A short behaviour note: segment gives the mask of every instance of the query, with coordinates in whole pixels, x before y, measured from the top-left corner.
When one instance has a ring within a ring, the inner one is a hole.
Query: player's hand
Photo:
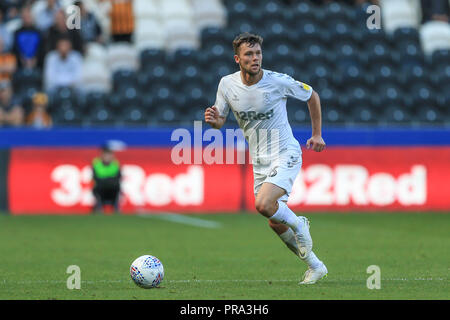
[[[214,127],[214,126],[218,124],[219,117],[219,113],[216,107],[214,106],[210,107],[205,110],[205,122],[209,124]]]
[[[325,147],[326,145],[323,139],[320,135],[314,135],[316,136],[312,136],[309,140],[308,138],[306,145],[307,149],[312,149],[317,152],[321,152]]]

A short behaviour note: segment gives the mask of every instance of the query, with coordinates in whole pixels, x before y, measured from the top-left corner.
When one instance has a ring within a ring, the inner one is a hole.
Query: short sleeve
[[[282,83],[284,95],[287,97],[291,97],[300,100],[304,101],[308,101],[309,100],[311,96],[313,91],[312,87],[303,82],[297,81],[288,75],[285,75],[282,79]]]
[[[224,81],[222,78],[219,84],[216,99],[216,101],[214,105],[218,110],[221,117],[227,117],[230,109],[229,105],[226,100],[225,95],[225,90]]]

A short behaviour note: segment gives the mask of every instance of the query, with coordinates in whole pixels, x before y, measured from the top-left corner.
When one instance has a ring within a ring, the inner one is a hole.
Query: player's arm
[[[207,108],[205,112],[205,122],[211,125],[212,128],[219,129],[223,126],[226,120],[226,118],[222,116],[220,116],[217,107],[213,106],[208,108]]]
[[[322,132],[321,130],[322,124],[321,107],[319,95],[313,90],[310,98],[307,102],[308,107],[310,115],[312,128],[312,134],[311,138],[307,141],[306,145],[308,149],[312,148],[314,151],[318,152],[322,151],[325,147],[325,143],[322,137]]]
[[[224,125],[227,116],[230,108],[225,97],[224,90],[225,92],[224,86],[225,88],[223,77],[218,85],[218,89],[216,97],[216,101],[214,105],[210,107],[205,110],[205,122],[211,125],[212,128],[219,129]]]

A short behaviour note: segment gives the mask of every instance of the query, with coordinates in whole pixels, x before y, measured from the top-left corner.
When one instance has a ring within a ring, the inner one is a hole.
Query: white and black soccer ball
[[[164,277],[164,270],[163,265],[159,259],[153,256],[149,255],[143,255],[134,260],[130,267],[130,274],[132,279],[139,287],[146,288],[153,288],[158,286],[162,281]]]

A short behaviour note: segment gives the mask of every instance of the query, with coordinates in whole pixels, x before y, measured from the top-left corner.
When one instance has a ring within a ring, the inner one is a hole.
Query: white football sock
[[[284,224],[288,226],[292,229],[296,231],[297,231],[300,225],[300,222],[297,216],[294,212],[290,210],[286,203],[283,201],[278,200],[279,207],[275,214],[270,217],[269,219],[275,221],[275,222]]]
[[[280,235],[279,236],[281,239],[286,245],[296,256],[300,257],[299,254],[298,249],[293,230],[290,227],[287,231]],[[317,257],[312,250],[309,255],[304,259],[302,259],[308,266],[309,267],[314,269],[315,268],[319,266],[322,262]]]

